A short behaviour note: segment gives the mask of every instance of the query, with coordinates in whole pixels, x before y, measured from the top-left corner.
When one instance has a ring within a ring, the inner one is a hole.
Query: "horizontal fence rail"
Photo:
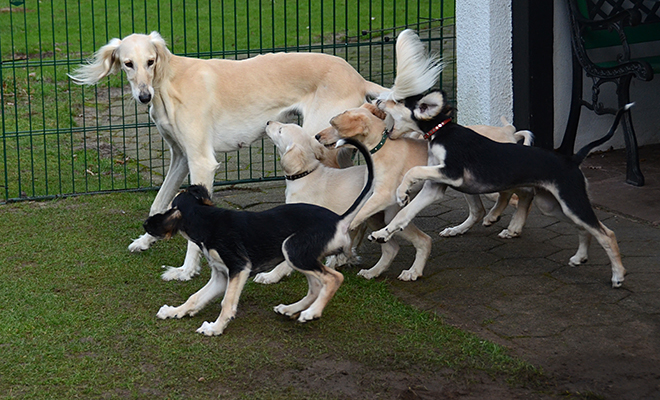
[[[166,174],[169,162],[169,149],[149,119],[147,106],[134,102],[126,78],[121,73],[107,78],[94,87],[77,87],[67,76],[110,39],[134,33],[160,32],[173,54],[202,58],[242,59],[269,52],[323,52],[344,58],[366,79],[390,87],[395,76],[394,37],[406,27],[416,30],[429,49],[443,57],[444,68],[439,85],[453,98],[455,91],[455,64],[454,1],[424,1],[378,0],[360,1],[224,0],[220,1],[130,0],[55,0],[47,2],[36,0],[0,0],[0,109],[2,133],[0,144],[0,203],[14,201],[123,190],[146,190],[158,188]],[[218,185],[278,179],[282,177],[274,146],[265,136],[247,148],[217,156],[221,166],[215,176]]]

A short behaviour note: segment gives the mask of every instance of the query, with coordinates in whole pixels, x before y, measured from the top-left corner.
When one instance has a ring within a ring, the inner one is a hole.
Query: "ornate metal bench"
[[[655,73],[660,73],[660,0],[567,0],[569,5],[573,55],[573,81],[571,107],[566,131],[558,151],[565,154],[573,154],[581,107],[585,106],[599,115],[616,113],[616,108],[604,107],[599,100],[600,88],[602,84],[609,82],[615,83],[618,100],[617,109],[630,102],[629,89],[632,77],[645,81],[650,81]],[[638,186],[644,185],[644,178],[640,169],[637,142],[630,113],[627,113],[622,122],[626,147],[627,163],[626,182]],[[618,49],[615,56],[602,60],[594,61],[593,50],[614,47]],[[645,46],[652,51],[647,56],[635,57],[632,53],[630,45],[648,42],[658,42]],[[593,80],[591,100],[586,102],[583,97],[583,71]]]

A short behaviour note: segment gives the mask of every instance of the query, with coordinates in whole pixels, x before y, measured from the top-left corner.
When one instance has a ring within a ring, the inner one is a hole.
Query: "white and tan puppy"
[[[170,148],[171,160],[168,172],[150,210],[150,216],[166,211],[185,177],[190,175],[190,180],[211,189],[218,164],[214,154],[238,149],[250,144],[262,135],[267,121],[280,119],[292,113],[299,113],[303,118],[303,129],[311,136],[327,126],[331,117],[349,108],[361,105],[366,99],[387,91],[383,87],[367,81],[344,60],[338,57],[317,53],[282,53],[262,55],[240,61],[220,59],[201,59],[178,56],[171,53],[162,37],[156,31],[149,34],[132,34],[122,39],[115,38],[98,50],[88,64],[82,66],[71,75],[73,82],[83,85],[94,85],[107,76],[123,70],[129,82],[133,97],[141,103],[150,105],[150,116]],[[187,280],[199,272],[201,251],[190,241],[184,264],[181,268],[168,268],[163,275],[164,280]],[[148,249],[157,239],[147,232],[129,246],[130,251],[136,252]]]
[[[284,124],[277,122],[270,122],[266,128],[266,132],[276,146],[280,155],[280,162],[286,178],[286,203],[308,203],[323,206],[337,213],[342,213],[348,208],[364,186],[366,177],[366,167],[363,165],[340,169],[328,167],[319,161],[326,148],[316,140],[305,133],[300,126],[293,124]],[[411,226],[396,235],[410,241],[417,249],[417,256],[412,268],[401,273],[399,280],[414,280],[420,275],[431,248],[431,239]],[[390,266],[399,249],[399,245],[394,240],[381,245],[381,258],[371,269],[360,270],[359,275],[369,279],[378,276]],[[282,263],[270,272],[258,274],[254,280],[260,283],[275,283],[293,270],[286,263]],[[385,214],[390,218],[400,209],[396,204],[392,210],[374,214],[364,222],[372,229],[380,229],[385,226]],[[354,251],[361,241],[365,232],[363,223],[356,229],[351,231]],[[346,257],[333,257],[328,266],[334,267],[350,262]]]

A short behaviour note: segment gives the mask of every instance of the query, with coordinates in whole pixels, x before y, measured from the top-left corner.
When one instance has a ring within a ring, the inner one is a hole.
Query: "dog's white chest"
[[[432,145],[429,150],[428,165],[434,165],[440,168],[445,168],[445,163],[447,151],[443,145]]]

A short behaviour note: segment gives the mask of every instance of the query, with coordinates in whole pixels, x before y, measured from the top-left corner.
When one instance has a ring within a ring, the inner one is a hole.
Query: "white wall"
[[[461,0],[456,3],[457,109],[459,122],[464,125],[481,124],[500,125],[499,119],[502,114],[512,121],[513,109],[512,66],[512,42],[511,3],[500,0]],[[571,82],[571,48],[567,6],[564,0],[554,0],[554,18],[555,22],[553,59],[555,67],[554,78],[554,92],[555,104],[554,113],[555,147],[561,144],[570,106]],[[655,76],[652,82],[631,81],[631,99],[636,102],[633,112],[633,121],[639,144],[660,143],[660,76]],[[606,133],[613,120],[613,115],[598,116],[583,106],[576,143],[576,149]],[[613,83],[602,86],[601,100],[606,106],[616,107],[616,97]],[[617,133],[614,138],[599,149],[624,148],[623,134]],[[584,77],[585,93],[591,94],[591,79]]]
[[[512,31],[511,16],[511,3],[498,0],[462,0],[456,2],[457,105],[459,122],[464,125],[481,124],[500,126],[500,116],[505,115],[511,122],[513,114],[512,66],[511,35]],[[502,3],[507,3],[503,8]]]

